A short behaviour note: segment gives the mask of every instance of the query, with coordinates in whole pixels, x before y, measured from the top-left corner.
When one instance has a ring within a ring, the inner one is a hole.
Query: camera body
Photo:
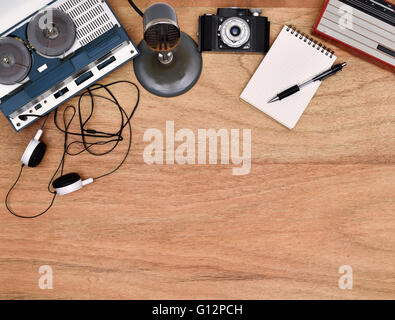
[[[270,23],[267,17],[262,17],[260,9],[247,9],[230,7],[232,8],[218,8],[217,15],[207,14],[199,17],[199,51],[236,52],[260,52],[265,53],[269,50],[270,28]]]

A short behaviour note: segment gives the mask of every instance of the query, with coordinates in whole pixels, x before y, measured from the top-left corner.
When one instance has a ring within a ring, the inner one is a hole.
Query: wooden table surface
[[[324,82],[295,129],[290,131],[240,100],[239,95],[264,56],[257,54],[203,54],[204,68],[200,81],[190,92],[177,98],[167,99],[156,97],[143,90],[141,106],[133,120],[134,144],[130,157],[121,171],[76,193],[57,199],[52,210],[41,218],[27,222],[11,216],[2,204],[0,211],[0,298],[23,299],[167,299],[352,299],[395,299],[395,80],[393,71],[364,59],[358,54],[332,43],[339,60],[348,62],[349,66],[342,74]],[[176,130],[187,127],[196,133],[198,129],[252,129],[252,165],[250,175],[232,176],[232,165],[147,165],[143,159],[143,152],[148,143],[143,141],[144,132],[151,127],[164,131],[167,120],[174,121]],[[220,6],[261,7],[272,23],[271,37],[273,42],[283,25],[292,23],[305,32],[310,32],[323,4],[323,0],[168,1],[176,8],[182,30],[196,38],[198,15],[214,12]],[[46,186],[61,156],[63,136],[56,130],[51,119],[42,138],[48,145],[47,155],[39,168],[27,169],[11,200],[13,209],[28,214],[43,210],[51,199]],[[15,134],[4,117],[0,117],[0,193],[2,200],[18,173],[20,156],[39,124]],[[111,170],[121,159],[126,147],[124,143],[116,153],[100,158],[84,155],[66,160],[66,172],[77,171],[86,178]],[[109,0],[114,10],[134,41],[138,43],[142,36],[142,21],[125,0]],[[101,102],[94,120],[98,127],[108,128],[114,125],[114,111]],[[41,290],[38,285],[39,269],[44,264],[53,268],[53,290]],[[350,265],[353,271],[353,289],[339,289],[339,266]],[[131,62],[101,81],[136,80]],[[122,103],[129,104],[136,96],[126,86],[115,90]],[[139,6],[144,10],[153,1],[137,0]]]

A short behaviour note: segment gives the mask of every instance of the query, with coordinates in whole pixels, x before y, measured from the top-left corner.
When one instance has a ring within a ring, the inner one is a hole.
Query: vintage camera
[[[261,52],[265,53],[269,50],[270,28],[270,23],[267,17],[261,16],[262,11],[258,9],[226,8],[218,8],[217,15],[207,14],[199,17],[199,51],[241,52]]]

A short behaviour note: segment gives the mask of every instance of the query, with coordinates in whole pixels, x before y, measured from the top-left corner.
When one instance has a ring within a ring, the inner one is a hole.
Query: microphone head
[[[147,45],[151,50],[159,52],[165,52],[170,51],[177,47],[181,38],[181,34],[175,10],[169,5],[162,3],[158,3],[149,7],[144,14],[144,39]]]

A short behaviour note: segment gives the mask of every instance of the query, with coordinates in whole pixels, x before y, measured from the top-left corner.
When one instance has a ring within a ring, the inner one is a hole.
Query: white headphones
[[[80,176],[76,173],[71,173],[62,176],[56,179],[52,184],[53,187],[58,195],[65,195],[77,191],[81,189],[86,185],[90,184],[94,181],[93,177],[86,180],[82,180]],[[45,143],[41,142],[40,139],[43,133],[43,129],[39,129],[34,138],[29,143],[20,161],[25,165],[29,167],[35,167],[39,165],[42,160],[44,156],[46,151],[46,147]]]
[[[93,183],[94,179],[90,178],[86,180],[82,180],[80,176],[76,173],[71,173],[62,176],[55,180],[52,185],[58,195],[65,195],[79,190],[83,188],[83,186]]]
[[[80,94],[80,98],[77,107],[70,105],[64,109],[63,113],[64,129],[59,125],[57,120],[58,108],[54,112],[54,123],[57,129],[64,134],[64,141],[63,156],[48,185],[48,191],[52,195],[52,199],[48,207],[39,214],[28,216],[16,214],[9,205],[9,197],[21,178],[24,166],[35,167],[39,165],[44,157],[47,146],[39,140],[43,134],[43,129],[48,119],[46,116],[30,114],[18,116],[21,117],[29,117],[46,118],[34,138],[30,141],[21,158],[22,163],[18,177],[7,193],[5,200],[5,204],[8,211],[16,217],[29,219],[36,218],[46,213],[53,205],[57,195],[65,195],[77,191],[99,179],[113,174],[120,169],[125,162],[130,152],[132,145],[132,130],[131,121],[140,103],[140,90],[138,86],[132,82],[124,80],[111,83],[107,85],[95,84]],[[65,159],[67,155],[76,155],[86,151],[92,155],[99,156],[108,154],[114,150],[125,138],[123,135],[125,128],[129,129],[129,139],[128,147],[122,160],[113,170],[97,177],[84,180],[76,173],[63,174],[64,170]],[[120,113],[122,120],[118,131],[108,133],[85,128],[94,112],[94,97],[103,98],[114,104]],[[122,83],[127,84],[135,88],[137,93],[137,98],[135,104],[129,115],[119,103],[110,89],[110,87]],[[85,95],[91,98],[91,115],[87,118],[81,114],[81,100]],[[81,143],[83,148],[79,153],[75,154],[68,153],[68,148],[74,143]],[[75,115],[78,115],[80,122],[79,132],[74,132],[69,130]],[[94,152],[89,149],[94,146],[105,145],[110,143],[115,143],[115,145],[111,145],[108,150],[100,152]],[[105,90],[111,95],[113,99],[109,99],[91,93],[97,90]],[[68,139],[69,135],[81,137],[81,141],[77,139],[75,141],[68,143]],[[86,142],[84,137],[98,138],[96,142]],[[66,117],[68,110],[72,111],[71,117]],[[60,171],[61,177],[54,179]]]
[[[25,165],[31,167],[35,167],[40,163],[43,158],[45,154],[46,149],[46,145],[42,142],[40,142],[40,139],[43,133],[43,132],[40,128],[36,134],[35,136],[30,142],[25,150],[25,151],[21,159],[21,162]]]

